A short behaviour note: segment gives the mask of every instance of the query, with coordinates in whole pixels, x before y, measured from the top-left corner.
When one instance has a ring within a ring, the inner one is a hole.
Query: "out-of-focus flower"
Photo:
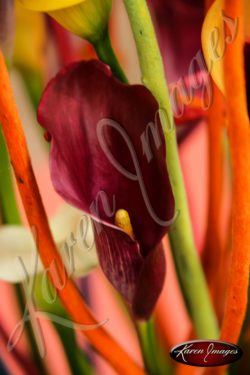
[[[201,37],[200,37],[203,18],[204,16],[204,2],[199,0],[178,0],[174,1],[170,0],[149,0],[149,4],[156,29],[162,55],[168,80],[170,82],[176,81],[182,76],[186,76],[188,73],[190,63],[201,47]]]
[[[42,98],[38,112],[38,120],[52,137],[50,164],[52,181],[56,190],[65,200],[92,216],[97,250],[102,269],[115,288],[122,294],[132,307],[133,312],[137,317],[144,318],[149,316],[161,291],[165,274],[165,263],[163,251],[158,245],[171,224],[174,213],[174,202],[165,161],[165,143],[161,127],[154,122],[158,109],[156,101],[147,89],[139,85],[130,86],[121,83],[113,77],[109,68],[97,60],[70,65],[61,71],[49,84]]]
[[[35,0],[19,0],[18,2],[28,9],[36,11],[46,12],[68,30],[94,43],[101,39],[106,32],[112,3],[112,0]]]
[[[98,266],[98,262],[96,252],[92,227],[90,221],[87,220],[80,211],[66,204],[50,222],[51,229],[69,275],[76,277],[84,276],[93,269]],[[43,266],[36,252],[36,247],[30,230],[21,226],[8,225],[0,226],[0,253],[1,257],[0,268],[0,279],[12,282],[19,282],[24,280],[29,276],[43,272]]]
[[[238,19],[232,19],[225,14],[224,13],[224,0],[215,0],[206,15],[202,29],[202,47],[206,63],[214,81],[221,91],[224,93],[224,70],[223,66],[224,56],[226,52],[227,44],[232,43],[237,36]],[[248,20],[250,15],[250,4],[248,0],[245,0],[245,25],[245,41],[250,43],[250,29]]]
[[[7,1],[1,1],[0,4],[0,48],[4,51],[5,55],[9,55],[12,51],[12,42],[14,30],[13,24],[14,14],[13,12],[14,8],[14,0],[9,0]]]
[[[24,68],[31,71],[40,72],[44,70],[45,57],[46,33],[46,29],[45,20],[43,15],[39,13],[33,13],[25,9],[16,2],[16,27],[14,47],[14,63],[20,67]]]
[[[206,65],[201,50],[201,29],[204,16],[204,2],[196,0],[179,0],[175,1],[167,0],[148,0],[149,5],[153,19],[163,59],[166,74],[169,84],[170,97],[176,125],[182,125],[177,127],[177,133],[178,137],[182,138],[182,134],[187,134],[191,132],[190,124],[198,124],[201,118],[206,115],[206,111],[211,101],[211,85],[209,76],[206,72]]]
[[[221,91],[224,92],[224,86],[223,59],[225,51],[225,38],[224,29],[223,12],[224,0],[215,0],[207,13],[203,24],[202,31],[202,46],[205,59],[213,79]]]

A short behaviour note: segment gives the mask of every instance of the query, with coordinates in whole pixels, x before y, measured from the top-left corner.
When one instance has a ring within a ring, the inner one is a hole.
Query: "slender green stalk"
[[[167,166],[175,199],[176,209],[179,214],[169,234],[171,245],[179,280],[189,313],[199,338],[216,338],[218,335],[217,323],[210,299],[208,289],[195,246],[194,241],[184,185],[179,159],[175,130],[171,108],[169,94],[166,82],[162,60],[149,11],[145,0],[124,0],[125,5],[131,25],[137,48],[140,64],[143,84],[148,88],[155,97],[161,110],[161,118],[166,142],[167,158]]]
[[[18,209],[16,203],[15,196],[14,192],[10,166],[9,159],[1,129],[0,127],[0,201],[2,217],[3,222],[10,224],[20,224],[20,218]]]
[[[145,322],[137,322],[136,327],[138,336],[142,350],[143,358],[146,371],[151,375],[168,375],[172,373],[172,369],[164,353],[156,334],[155,327],[155,323],[152,317],[149,321]]]
[[[124,73],[116,56],[112,47],[108,31],[104,34],[103,38],[94,44],[95,49],[97,54],[100,59],[100,60],[109,65],[114,75],[121,81],[125,83],[129,83]]]

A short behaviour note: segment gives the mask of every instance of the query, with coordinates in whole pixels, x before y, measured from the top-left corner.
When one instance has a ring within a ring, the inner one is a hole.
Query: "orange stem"
[[[195,367],[193,366],[189,366],[182,364],[178,364],[175,374],[176,375],[200,375],[200,368]]]
[[[220,91],[213,81],[212,83],[213,100],[207,114],[208,153],[209,165],[209,188],[207,225],[206,234],[206,240],[204,250],[202,256],[202,261],[204,270],[207,280],[217,316],[218,320],[221,321],[224,309],[224,299],[217,297],[223,295],[225,287],[225,276],[222,283],[220,271],[221,267],[225,260],[224,257],[225,253],[220,232],[220,224],[222,205],[222,201],[223,179],[224,175],[223,170],[223,126],[225,122],[225,101]],[[214,1],[214,0],[205,0],[205,6],[207,12]]]
[[[208,142],[209,152],[209,188],[208,211],[208,218],[205,248],[203,254],[203,259],[202,259],[205,272],[210,289],[214,295],[215,291],[215,271],[220,259],[222,248],[222,240],[220,234],[220,223],[222,203],[223,166],[223,142],[224,105],[222,96],[217,87],[213,83],[213,101],[209,109],[207,119]]]
[[[225,0],[225,15],[234,19],[238,18],[239,24],[237,36],[233,43],[228,45],[224,60],[224,70],[226,97],[229,120],[228,134],[232,161],[233,186],[232,216],[232,258],[226,300],[224,316],[221,330],[220,339],[234,343],[237,343],[239,338],[247,308],[249,275],[250,255],[249,247],[250,239],[250,176],[249,172],[250,168],[250,137],[245,85],[243,49],[244,41],[244,31],[243,0]],[[205,370],[204,373],[214,375],[223,374],[226,370],[226,366]],[[207,5],[211,4],[211,0],[207,0]]]
[[[243,0],[225,0],[225,13],[228,17],[237,18],[239,21],[238,33],[234,42],[228,45],[224,60],[225,81],[226,97],[228,108],[229,123],[228,132],[232,162],[233,185],[232,218],[232,261],[226,301],[225,313],[222,325],[221,335],[221,339],[231,342],[236,343],[239,337],[247,307],[249,274],[250,256],[249,246],[250,242],[250,150],[250,136],[245,84],[243,48],[244,38]]]
[[[16,106],[7,70],[2,52],[0,51],[0,121],[14,171],[22,200],[31,229],[36,231],[35,237],[39,253],[45,268],[49,271],[50,278],[63,304],[75,323],[85,325],[96,325],[97,322],[85,304],[79,292],[74,283],[67,275],[63,264],[52,237],[49,227],[45,211],[33,171],[23,130]],[[124,374],[145,375],[145,373],[131,358],[107,332],[102,326],[88,331],[82,330],[82,332],[88,339],[96,351],[102,355],[119,374]]]

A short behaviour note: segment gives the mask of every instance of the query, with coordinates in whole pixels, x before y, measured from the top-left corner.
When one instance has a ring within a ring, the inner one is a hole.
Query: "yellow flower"
[[[14,44],[14,61],[17,65],[28,69],[34,71],[42,71],[44,67],[44,49],[46,42],[46,30],[44,17],[42,14],[38,13],[33,14],[17,4],[16,9],[16,30]]]
[[[21,5],[28,9],[36,11],[46,12],[65,28],[75,34],[88,40],[93,43],[101,39],[107,30],[108,21],[112,3],[112,0],[35,0],[18,0]]]
[[[215,0],[206,15],[202,29],[202,48],[208,69],[211,74],[213,79],[220,90],[224,93],[224,73],[223,60],[228,44],[233,43],[237,36],[238,24],[243,20],[229,18],[224,12],[224,0]],[[246,41],[250,41],[250,28],[248,20],[250,16],[250,5],[249,0],[245,0],[245,21],[244,25],[245,29],[245,37]]]

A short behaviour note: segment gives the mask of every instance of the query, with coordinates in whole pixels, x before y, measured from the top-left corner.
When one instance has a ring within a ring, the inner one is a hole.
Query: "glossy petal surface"
[[[31,10],[44,12],[51,11],[73,6],[82,2],[87,1],[85,0],[34,0],[18,0],[23,6]]]
[[[72,64],[60,72],[49,84],[40,103],[38,116],[39,121],[52,136],[52,145],[50,163],[52,179],[55,189],[64,199],[92,216],[94,223],[97,250],[103,270],[112,283],[133,306],[134,293],[138,289],[139,275],[142,271],[145,259],[154,249],[168,229],[174,214],[174,203],[165,162],[165,144],[161,128],[157,119],[157,103],[150,93],[141,85],[127,86],[113,78],[108,67],[97,61]],[[149,278],[149,286],[157,278],[156,288],[147,287],[147,292],[149,304],[144,316],[151,310],[161,289],[164,278],[165,265],[162,261],[159,271],[160,278],[153,273]],[[136,241],[119,228],[115,226],[114,215],[118,209],[124,209],[129,213]]]

